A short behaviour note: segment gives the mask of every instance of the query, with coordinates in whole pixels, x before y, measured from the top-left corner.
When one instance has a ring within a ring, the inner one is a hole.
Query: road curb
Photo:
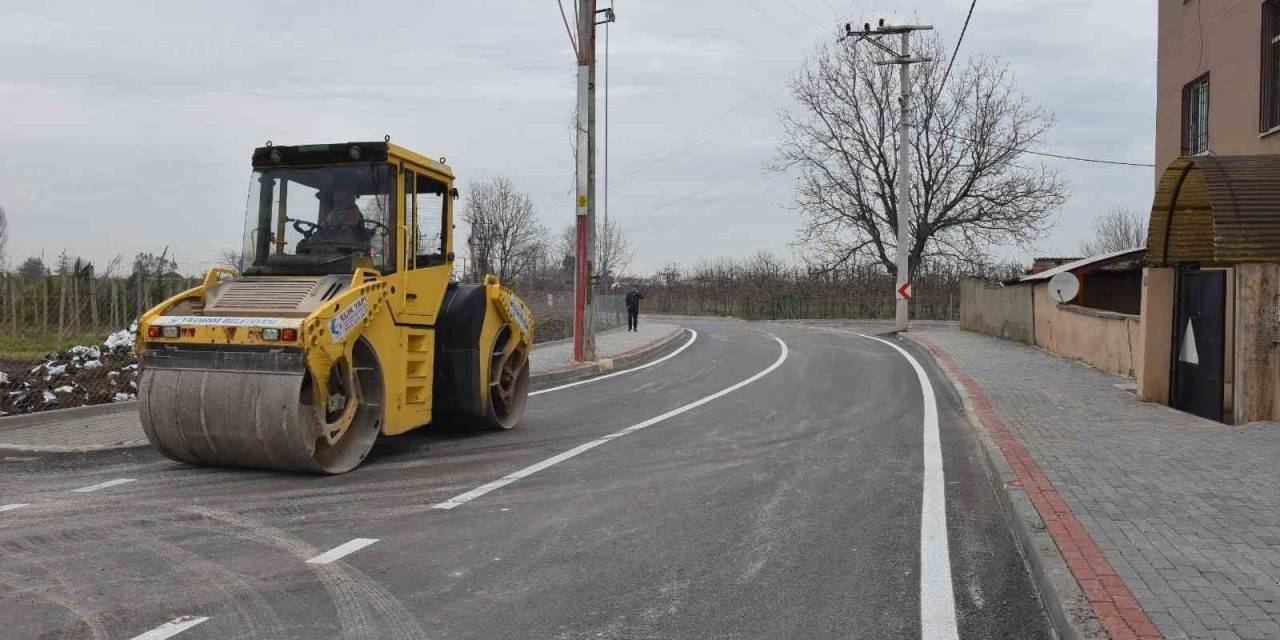
[[[659,358],[674,350],[681,343],[680,338],[688,333],[684,327],[677,327],[672,331],[645,345],[608,359],[531,375],[531,386],[534,390],[586,379],[621,369],[631,368]],[[34,427],[45,424],[126,412],[137,412],[137,400],[117,403],[60,409],[0,418],[0,431]],[[81,445],[29,445],[0,443],[0,454],[44,453],[48,454],[88,452],[145,447],[150,444],[145,439],[103,444]]]
[[[114,403],[91,405],[0,417],[0,432],[35,426],[47,423],[80,418],[86,418],[132,411],[137,412],[137,400],[130,400]]]
[[[680,344],[680,338],[688,333],[687,329],[678,326],[672,331],[648,344],[610,358],[549,371],[531,376],[531,389],[537,390],[561,384],[565,384],[641,365],[670,353]]]
[[[952,364],[940,357],[939,349],[926,340],[904,333],[900,334],[928,352],[960,398],[966,417],[974,427],[984,452],[984,458],[993,477],[998,480],[997,495],[1014,532],[1020,553],[1039,592],[1040,598],[1057,636],[1063,640],[1107,640],[1110,636],[1103,627],[1086,595],[1073,575],[1070,567],[1025,489],[1021,486],[1019,477],[992,436],[975,407],[969,388],[952,370]]]

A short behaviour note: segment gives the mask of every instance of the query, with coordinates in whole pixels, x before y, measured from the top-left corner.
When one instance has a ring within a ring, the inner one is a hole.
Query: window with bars
[[[1280,127],[1280,0],[1267,0],[1262,3],[1261,81],[1260,130],[1264,132]]]
[[[1183,87],[1182,116],[1182,155],[1197,155],[1209,152],[1209,105],[1210,91],[1209,74],[1207,73]]]

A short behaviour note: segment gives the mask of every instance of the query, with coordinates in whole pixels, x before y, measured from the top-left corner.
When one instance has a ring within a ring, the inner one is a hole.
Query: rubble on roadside
[[[136,330],[135,326],[110,334],[101,345],[77,345],[63,351],[46,354],[40,363],[32,367],[29,363],[19,366],[0,365],[0,415],[11,415],[82,406],[126,401],[136,399],[138,371],[137,362],[133,352]]]

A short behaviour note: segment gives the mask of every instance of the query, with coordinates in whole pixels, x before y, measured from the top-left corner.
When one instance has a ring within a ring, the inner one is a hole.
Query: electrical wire
[[[1093,158],[1037,151],[1024,148],[1013,147],[980,141],[953,133],[917,126],[931,133],[977,144],[983,144],[998,149],[1031,155],[1074,161],[1099,164],[1138,167],[1153,168],[1155,164]]]
[[[563,4],[563,0],[556,0],[572,48],[575,54],[575,56],[578,55],[578,44],[575,39],[567,17]]]
[[[922,121],[927,126],[930,121],[933,112],[936,106],[937,99],[941,97],[958,53],[959,49],[967,31],[977,0],[972,0],[960,33],[945,71],[934,98],[930,103],[926,116]]]

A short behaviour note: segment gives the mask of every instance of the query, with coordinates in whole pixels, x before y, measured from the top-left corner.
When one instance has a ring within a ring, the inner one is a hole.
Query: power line
[[[575,55],[577,55],[578,49],[578,45],[573,35],[563,4],[563,0],[556,0],[570,43]]]
[[[940,95],[946,84],[958,53],[960,47],[967,31],[977,0],[972,0],[960,33],[945,71],[941,82],[939,86],[938,93]],[[925,123],[929,122],[926,118]]]
[[[1037,151],[1024,148],[1006,146],[977,140],[949,132],[940,131],[926,127],[916,127],[935,134],[977,144],[981,144],[1007,151],[1066,160],[1099,164],[1127,166],[1153,168],[1155,164],[1093,158]]]

